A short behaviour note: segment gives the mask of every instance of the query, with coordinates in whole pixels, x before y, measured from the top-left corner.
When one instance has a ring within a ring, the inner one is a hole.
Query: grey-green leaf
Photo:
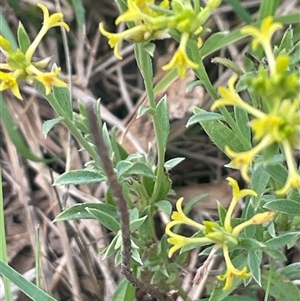
[[[86,219],[95,219],[95,215],[90,213],[91,212],[86,209],[95,209],[99,211],[102,211],[114,218],[117,219],[119,216],[115,206],[109,204],[103,203],[85,203],[81,204],[76,204],[71,207],[68,208],[59,214],[54,220],[54,222],[61,221],[71,220]]]
[[[74,171],[70,171],[65,173],[58,177],[54,183],[54,185],[64,185],[75,184],[73,185],[83,184],[98,183],[107,180],[107,176],[98,171],[90,170],[76,170]]]
[[[42,128],[42,132],[45,138],[46,138],[49,132],[56,124],[60,123],[63,119],[62,117],[56,117],[58,118],[51,119],[44,122]]]
[[[263,207],[267,209],[284,213],[292,215],[299,215],[300,213],[300,202],[297,202],[293,200],[287,199],[276,199],[278,200],[271,201],[265,204]]]

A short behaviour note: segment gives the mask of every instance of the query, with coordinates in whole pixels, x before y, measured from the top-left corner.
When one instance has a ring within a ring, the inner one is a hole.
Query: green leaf
[[[72,104],[70,99],[70,95],[68,89],[69,88],[63,88],[54,86],[52,87],[53,91],[53,94],[61,109],[59,113],[59,115],[70,120],[72,120],[73,116],[73,111]]]
[[[46,138],[49,132],[54,126],[64,120],[63,119],[62,117],[56,117],[58,118],[51,119],[44,122],[42,127],[42,131],[45,138]]]
[[[162,184],[161,185],[161,189],[158,196],[156,201],[160,201],[165,199],[169,192],[171,188],[172,182],[168,175],[169,174],[164,173],[160,180]]]
[[[283,185],[286,181],[288,174],[288,172],[286,168],[285,168],[280,164],[276,164],[272,165],[268,165],[263,167],[273,178],[277,180]]]
[[[9,136],[9,137],[16,148],[19,154],[28,159],[35,162],[49,162],[54,161],[38,157],[34,154],[32,153],[30,149],[25,142],[17,127],[15,125],[13,119],[1,93],[0,94],[0,118],[2,121]]]
[[[278,50],[279,53],[284,50],[285,50],[286,53],[288,53],[294,48],[293,37],[293,29],[291,25],[286,29],[286,30],[281,40]]]
[[[280,274],[285,275],[288,279],[292,281],[295,280],[300,279],[300,262],[296,262],[287,266],[280,270]]]
[[[249,117],[247,112],[243,109],[237,106],[235,106],[234,109],[235,119],[237,124],[247,141],[251,141],[251,131],[249,125]]]
[[[88,170],[84,169],[85,170],[80,170],[70,171],[63,174],[58,177],[54,183],[54,185],[67,185],[72,184],[74,185],[83,184],[97,183],[108,180],[105,174],[104,176],[101,172],[92,170]]]
[[[119,284],[114,293],[113,298],[112,296],[112,301],[121,301],[119,300],[134,301],[135,299],[135,286],[133,286],[125,277]]]
[[[179,164],[184,160],[186,159],[183,157],[177,157],[172,159],[171,159],[165,162],[164,165],[165,169],[168,171],[170,170]]]
[[[295,241],[300,237],[300,233],[298,232],[289,232],[291,233],[280,234],[280,236],[273,238],[270,239],[265,243],[268,248],[270,248],[277,249],[285,246],[290,243],[290,242]]]
[[[250,250],[248,253],[248,264],[249,268],[252,273],[253,277],[257,283],[261,286],[261,268],[260,268],[262,257],[262,252],[260,251],[256,251]]]
[[[191,125],[196,123],[200,123],[204,121],[221,120],[222,120],[225,118],[220,114],[212,112],[208,112],[204,111],[204,112],[195,113],[191,118],[190,117],[186,125],[186,127],[187,127]]]
[[[157,105],[156,107],[157,111],[157,115],[160,123],[160,129],[162,133],[163,137],[163,144],[166,149],[170,127],[169,121],[168,108],[166,95],[164,95]]]
[[[8,278],[12,282],[26,295],[31,299],[35,301],[58,301],[42,290],[31,282],[29,281],[23,276],[0,259],[0,270],[2,275]]]
[[[104,141],[108,149],[109,157],[112,158],[113,152],[113,150],[111,142],[110,135],[108,131],[106,123],[104,123],[102,127],[102,132]]]
[[[137,163],[134,163],[127,169],[126,174],[131,175],[137,175],[146,176],[152,178],[156,177],[155,176],[153,172],[149,167],[149,166],[144,163],[139,162],[135,162]]]
[[[72,0],[73,5],[75,10],[75,14],[77,23],[80,30],[83,31],[84,26],[85,22],[85,12],[84,7],[81,0]]]
[[[287,199],[276,199],[278,200],[271,201],[267,203],[262,207],[267,209],[280,212],[292,215],[299,215],[300,213],[300,203],[293,200]]]
[[[115,206],[109,204],[103,203],[84,203],[82,204],[76,204],[71,207],[68,208],[59,214],[54,220],[54,222],[71,220],[84,219],[95,219],[95,218],[94,214],[92,214],[86,209],[95,209],[103,212],[116,219],[120,217]]]
[[[120,230],[120,225],[118,221],[114,218],[105,212],[100,210],[89,207],[85,208],[85,210],[92,214],[101,224],[112,231],[117,232]]]
[[[253,197],[253,205],[255,209],[257,209],[260,203],[261,196],[262,196],[265,191],[270,178],[270,176],[261,166],[257,166],[259,167],[255,168],[252,174],[251,181],[251,189],[255,191],[257,193],[257,197]]]
[[[211,121],[206,121],[200,122],[200,123],[202,127],[216,146],[223,152],[225,151],[225,147],[226,145],[236,152],[245,151],[245,150],[239,139],[235,133],[219,120],[209,120]],[[195,106],[193,110],[195,115],[196,114],[207,112],[206,111],[196,107]]]
[[[275,300],[286,301],[294,301],[299,300],[299,290],[296,285],[289,281],[288,282],[286,277],[277,272],[273,272],[271,276],[270,287],[270,295],[274,297]],[[266,290],[268,286],[269,272],[265,271],[263,271],[262,276],[262,285],[264,290]]]
[[[135,261],[141,265],[143,265],[143,262],[141,258],[138,250],[134,248],[132,248],[131,253],[131,258],[135,260]]]
[[[0,11],[0,24],[1,24],[0,28],[0,32],[4,37],[5,38],[9,41],[14,52],[15,51],[16,51],[18,47],[17,43],[15,39],[15,37],[10,28],[10,26],[7,22],[6,19]]]
[[[130,221],[130,228],[131,232],[133,232],[137,230],[144,222],[147,218],[149,216],[146,216],[133,220]]]
[[[162,210],[166,215],[170,216],[170,215],[172,211],[172,203],[171,205],[170,201],[164,200],[160,201],[159,201],[154,204],[156,205],[158,209]]]
[[[20,22],[19,21],[18,31],[17,29],[18,42],[20,50],[24,53],[26,52],[29,47],[31,43],[28,35],[22,23]]]
[[[263,0],[259,2],[261,3],[260,4],[258,20],[262,20],[267,17],[270,16],[274,16],[275,13],[277,8],[279,5],[280,1],[278,0],[271,0],[273,1],[267,0]]]

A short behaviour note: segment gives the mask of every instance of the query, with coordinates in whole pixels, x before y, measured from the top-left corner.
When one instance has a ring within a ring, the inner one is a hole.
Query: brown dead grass
[[[33,282],[35,275],[35,243],[37,232],[41,236],[42,287],[59,300],[94,301],[110,301],[117,285],[123,277],[119,268],[114,266],[113,259],[102,260],[98,253],[99,249],[107,245],[111,238],[108,232],[94,220],[86,220],[64,223],[52,223],[53,219],[61,212],[63,205],[68,206],[81,202],[97,202],[102,199],[106,184],[71,186],[68,191],[63,187],[53,187],[52,183],[67,168],[80,170],[89,159],[85,153],[78,151],[79,147],[75,141],[69,142],[67,129],[60,125],[56,126],[45,139],[41,132],[43,121],[53,118],[55,114],[44,99],[32,87],[22,86],[25,102],[18,101],[8,93],[3,93],[15,122],[28,146],[36,156],[51,158],[60,155],[52,164],[27,160],[18,154],[5,129],[1,128],[1,139],[0,152],[2,164],[6,227],[9,261],[12,266]],[[69,35],[69,42],[72,67],[73,101],[75,111],[78,99],[89,97],[102,100],[102,118],[110,126],[116,126],[122,134],[126,129],[126,122],[134,118],[137,106],[143,99],[143,85],[134,60],[132,45],[128,44],[123,47],[124,60],[118,61],[114,58],[105,38],[100,36],[98,29],[98,23],[103,20],[111,31],[115,30],[113,22],[118,13],[113,1],[105,0],[98,1],[86,0],[86,35],[77,29],[73,9],[66,0],[60,2],[66,20],[73,29]],[[190,112],[187,104],[200,104],[207,109],[210,105],[210,99],[204,92],[199,90],[192,95],[185,95],[185,84],[178,85],[178,81],[167,92],[172,109],[170,113],[174,116],[167,157],[185,156],[187,160],[171,172],[178,195],[184,195],[188,199],[199,193],[212,192],[214,198],[228,201],[230,195],[223,181],[225,174],[223,167],[227,160],[210,142],[204,133],[186,130],[185,125]],[[41,18],[40,12],[32,8],[33,1],[25,0],[20,3],[20,10],[12,10],[6,2],[1,4],[2,13],[6,16],[14,33],[20,18],[32,37],[36,34]],[[53,56],[53,61],[65,68],[65,59],[59,32],[54,30],[46,38],[36,54],[40,57]],[[151,133],[151,124],[147,119],[143,124],[133,121],[129,129],[130,134],[126,139],[139,150],[146,150],[148,142],[154,142]],[[232,29],[241,25],[229,6],[224,4],[215,13],[209,24],[213,32]],[[221,51],[220,55],[233,58],[238,64],[242,64],[245,44],[232,45]],[[221,67],[213,66],[207,61],[208,69],[217,86],[225,82],[231,73]],[[193,252],[183,286],[187,290],[191,290],[191,278],[198,263],[197,252]],[[158,43],[159,55],[155,58],[157,77],[162,77],[158,57],[163,57],[170,47],[167,43]],[[201,211],[214,210],[216,202],[212,200],[202,204]],[[260,1],[245,1],[245,5],[252,8],[254,14]],[[23,301],[29,299],[15,290],[16,300]],[[283,1],[281,11],[293,10],[292,6]],[[53,10],[54,6],[53,1],[40,1]],[[200,297],[204,290],[201,286],[193,294]],[[141,137],[135,132],[143,125]],[[140,300],[147,300],[141,294]],[[66,205],[61,201],[67,198]],[[177,91],[181,97],[176,99]],[[176,114],[184,112],[179,118]]]

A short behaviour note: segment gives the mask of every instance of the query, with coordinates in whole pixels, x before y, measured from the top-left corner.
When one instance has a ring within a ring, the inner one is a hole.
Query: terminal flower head
[[[275,58],[272,50],[271,41],[272,37],[275,32],[283,27],[282,23],[277,22],[273,22],[273,18],[272,16],[268,16],[262,21],[261,26],[259,29],[255,27],[250,25],[245,27],[241,29],[241,33],[250,35],[253,37],[252,44],[252,48],[255,49],[257,48],[260,43],[264,49],[267,58],[271,73],[272,75],[275,71]]]
[[[14,96],[21,100],[23,99],[21,94],[20,93],[19,86],[17,82],[17,78],[10,73],[7,73],[0,71],[0,78],[1,82],[0,87],[0,91],[3,91],[9,89],[11,90]]]
[[[178,49],[173,56],[173,57],[170,62],[162,67],[163,71],[174,69],[176,68],[179,75],[183,80],[185,77],[186,71],[189,67],[193,69],[195,69],[199,67],[200,66],[188,58],[188,56],[186,52],[187,43],[189,38],[189,34],[187,33],[183,33],[181,37],[180,44]]]
[[[60,71],[62,69],[58,68],[55,71],[47,72],[40,73],[40,74],[36,76],[36,80],[37,80],[43,84],[45,89],[45,94],[47,95],[51,93],[52,87],[52,86],[61,87],[67,87],[67,84],[63,81],[58,78]]]
[[[184,213],[182,208],[183,198],[179,199],[176,204],[177,211],[173,212],[171,218],[172,220],[166,225],[166,233],[169,237],[167,240],[172,246],[169,251],[169,257],[171,257],[176,251],[188,246],[191,248],[210,244],[214,244],[213,252],[222,247],[227,269],[224,275],[218,276],[221,281],[225,280],[224,290],[230,289],[234,277],[243,278],[251,277],[251,273],[248,273],[246,266],[241,270],[234,267],[229,256],[229,250],[230,246],[237,246],[239,243],[239,237],[242,230],[250,225],[261,224],[271,221],[274,217],[275,213],[271,212],[258,213],[248,220],[245,221],[234,227],[233,227],[231,222],[233,212],[239,200],[246,196],[257,196],[255,191],[248,189],[240,189],[237,182],[233,178],[229,177],[227,179],[232,188],[232,200],[228,209],[224,222],[224,227],[217,222],[211,221],[204,221],[203,224],[198,223],[187,217]],[[182,224],[188,225],[196,229],[202,236],[198,237],[198,235],[188,237],[175,233],[171,229],[171,227]]]
[[[26,40],[26,45],[29,38],[21,22],[17,31],[23,33],[19,35],[20,39],[19,43],[23,46],[15,50],[13,48],[9,41],[2,36],[0,36],[0,49],[5,57],[6,61],[0,64],[0,90],[10,90],[18,99],[22,100],[19,88],[19,81],[24,80],[31,85],[36,80],[42,82],[48,95],[51,92],[52,86],[65,87],[68,85],[58,78],[59,68],[52,72],[44,72],[45,67],[47,66],[51,58],[47,58],[39,60],[31,61],[34,53],[45,34],[53,27],[59,26],[69,30],[69,26],[64,22],[62,21],[63,13],[55,13],[51,15],[45,5],[39,3],[38,5],[41,9],[43,11],[44,19],[43,25],[32,43],[25,49],[24,43],[22,44],[22,38]]]
[[[99,28],[100,32],[108,38],[111,48],[114,48],[114,54],[118,59],[122,59],[119,48],[122,40],[125,39],[133,43],[146,42],[157,39],[163,39],[167,37],[180,37],[180,45],[170,62],[163,67],[163,70],[177,69],[179,76],[184,79],[187,68],[197,69],[199,65],[188,57],[187,52],[187,43],[189,39],[193,39],[197,40],[197,45],[199,49],[202,45],[201,35],[204,30],[203,26],[209,17],[213,9],[220,5],[221,0],[210,0],[205,7],[200,7],[199,3],[194,5],[190,0],[185,1],[177,0],[170,1],[168,0],[159,1],[149,0],[127,0],[127,8],[116,20],[116,26],[122,22],[130,22],[129,25],[130,28],[122,32],[114,34],[105,30],[101,22]]]

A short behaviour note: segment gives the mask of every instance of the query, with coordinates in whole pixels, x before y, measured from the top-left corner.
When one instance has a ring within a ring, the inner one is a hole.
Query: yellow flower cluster
[[[214,110],[219,107],[229,105],[240,107],[253,116],[250,126],[254,135],[254,139],[257,143],[253,148],[248,151],[238,153],[227,147],[225,149],[226,154],[232,159],[231,163],[233,167],[240,169],[244,180],[249,181],[249,168],[255,157],[264,151],[273,147],[279,147],[285,156],[288,169],[288,177],[285,184],[281,189],[275,192],[279,195],[284,195],[292,188],[300,188],[300,175],[292,151],[300,145],[300,84],[299,79],[296,74],[288,70],[289,66],[289,55],[281,54],[275,58],[271,45],[271,38],[274,32],[283,26],[279,23],[272,23],[272,17],[268,17],[263,21],[260,29],[250,26],[246,26],[241,32],[252,35],[254,39],[252,44],[254,48],[259,44],[263,45],[267,59],[269,68],[269,72],[262,68],[259,71],[257,75],[250,84],[250,88],[261,96],[262,109],[255,108],[246,102],[242,100],[235,90],[235,83],[238,77],[234,76],[228,81],[228,88],[224,87],[219,87],[220,98],[214,102],[211,109]]]
[[[251,273],[247,272],[247,266],[240,270],[233,265],[229,255],[229,248],[239,244],[239,235],[244,228],[251,225],[259,224],[263,224],[273,220],[275,213],[273,212],[268,212],[258,213],[248,220],[234,227],[232,227],[231,221],[233,212],[239,200],[248,195],[256,196],[257,195],[253,190],[245,189],[240,190],[237,182],[232,178],[228,177],[227,179],[232,187],[233,197],[227,212],[224,222],[224,226],[221,226],[218,222],[206,221],[202,224],[200,224],[187,217],[182,210],[183,197],[178,200],[176,205],[177,211],[173,212],[171,217],[172,221],[167,224],[165,232],[169,235],[168,242],[173,245],[170,249],[168,256],[171,257],[174,253],[176,251],[190,245],[195,247],[210,244],[215,244],[214,252],[222,247],[227,269],[225,274],[218,276],[218,279],[226,282],[222,290],[227,290],[232,286],[233,278],[246,278],[251,276]],[[171,228],[176,225],[180,225],[181,224],[185,224],[193,227],[199,230],[204,235],[201,237],[186,237],[172,232]]]
[[[44,85],[46,96],[51,92],[52,86],[67,87],[66,83],[59,79],[60,67],[50,72],[44,72],[42,71],[50,61],[50,57],[39,61],[32,61],[33,54],[44,36],[51,28],[58,26],[64,27],[69,32],[69,27],[65,22],[61,21],[63,14],[61,13],[55,13],[49,16],[49,11],[43,4],[39,3],[38,5],[43,11],[44,18],[42,27],[32,43],[27,48],[25,51],[18,49],[14,51],[9,41],[2,36],[0,36],[0,48],[6,59],[6,63],[0,63],[0,91],[7,90],[11,90],[14,96],[21,100],[23,99],[19,89],[18,80],[25,80],[31,84],[35,79]]]
[[[122,59],[119,48],[121,43],[124,39],[135,42],[149,41],[155,39],[163,39],[175,33],[180,35],[180,43],[178,49],[169,63],[163,66],[163,70],[169,70],[176,69],[180,77],[184,78],[186,73],[186,69],[190,68],[194,69],[198,68],[198,64],[189,58],[186,50],[189,39],[194,36],[198,41],[198,47],[202,47],[202,41],[200,36],[203,30],[202,25],[205,23],[213,9],[220,5],[221,0],[209,0],[207,4],[204,8],[199,6],[196,1],[192,6],[191,0],[172,0],[174,1],[165,0],[161,1],[159,5],[155,5],[156,0],[127,0],[127,5],[128,9],[116,19],[116,25],[122,22],[133,22],[129,29],[119,33],[111,33],[105,30],[103,23],[99,25],[100,32],[109,39],[109,44],[114,50],[114,54],[118,59]]]

